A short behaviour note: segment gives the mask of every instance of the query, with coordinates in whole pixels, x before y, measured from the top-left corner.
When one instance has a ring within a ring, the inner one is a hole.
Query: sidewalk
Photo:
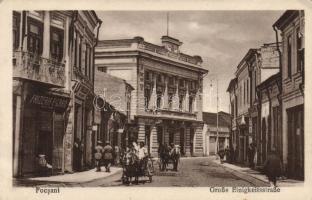
[[[74,185],[76,184],[90,182],[99,179],[105,178],[115,174],[122,171],[122,168],[114,167],[110,167],[111,173],[105,172],[105,167],[101,167],[102,172],[97,172],[93,169],[86,171],[81,172],[77,172],[70,174],[59,175],[46,177],[34,177],[30,178],[14,179],[14,185],[19,186],[32,186],[41,185],[50,186],[57,185],[61,186]]]
[[[220,164],[226,168],[233,170],[243,175],[245,175],[250,176],[263,182],[268,183],[268,180],[266,176],[260,172],[252,169],[248,167],[243,167],[228,163],[225,163],[221,164],[219,159],[217,159],[214,157],[212,158],[213,162],[217,163],[215,164]],[[277,183],[278,187],[300,187],[304,186],[304,182],[302,181],[291,179],[278,179]]]

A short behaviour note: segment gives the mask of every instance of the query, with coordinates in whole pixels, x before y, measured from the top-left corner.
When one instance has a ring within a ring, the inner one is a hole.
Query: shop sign
[[[68,98],[56,96],[50,95],[33,94],[28,97],[28,102],[29,104],[38,106],[43,108],[52,109],[56,109],[65,110],[67,107],[69,103],[70,99]]]

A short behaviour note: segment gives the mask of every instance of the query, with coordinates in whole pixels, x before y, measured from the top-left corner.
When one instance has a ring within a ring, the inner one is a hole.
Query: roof
[[[130,84],[126,82],[126,80],[120,78],[115,76],[113,76],[104,72],[97,70],[95,72],[95,81],[96,81],[100,80],[104,82],[107,81],[114,81],[125,84],[125,85],[129,86],[131,90],[135,90],[134,89]]]
[[[237,84],[237,78],[233,78],[230,82],[228,87],[227,90],[228,93],[231,89],[232,88],[236,85],[234,84]]]
[[[218,125],[221,126],[225,126],[227,127],[231,125],[231,117],[229,113],[223,112],[218,112]],[[203,112],[203,120],[205,124],[207,124],[215,126],[217,125],[217,113],[207,112]]]
[[[266,87],[266,85],[270,84],[272,81],[277,80],[281,78],[281,73],[279,72],[275,74],[274,74],[265,80],[257,86],[257,88],[262,89]]]
[[[286,11],[282,14],[282,15],[273,25],[273,27],[277,27],[279,29],[283,29],[284,26],[285,28],[285,25],[289,24],[293,19],[299,15],[299,10],[288,10]]]

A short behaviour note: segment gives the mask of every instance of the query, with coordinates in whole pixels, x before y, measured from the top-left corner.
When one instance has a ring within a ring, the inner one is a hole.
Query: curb
[[[214,160],[212,160],[214,163],[219,165],[225,169],[227,171],[231,173],[235,176],[237,176],[237,177],[246,181],[256,186],[258,186],[258,184],[253,183],[256,182],[249,179],[253,179],[259,182],[260,180],[260,182],[265,184],[268,185],[268,182],[267,181],[260,178],[256,176],[243,172],[239,171],[223,165],[219,163]]]

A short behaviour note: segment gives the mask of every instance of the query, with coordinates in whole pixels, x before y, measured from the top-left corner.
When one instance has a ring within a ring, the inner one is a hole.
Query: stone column
[[[177,79],[176,84],[176,89],[175,94],[174,94],[172,99],[173,105],[173,107],[172,105],[173,110],[179,110],[179,95],[178,91],[179,91],[178,85],[179,87],[178,82],[179,82]]]
[[[185,155],[187,156],[191,156],[191,151],[190,147],[191,149],[190,138],[191,140],[190,135],[190,127],[188,126],[186,126],[185,131],[185,141],[186,139],[185,146]]]
[[[144,142],[145,140],[145,123],[143,122],[139,122],[138,127],[138,142],[142,142],[140,141]]]
[[[50,11],[45,11],[44,14],[44,24],[43,41],[43,48],[42,57],[45,58],[50,58]]]
[[[202,124],[196,124],[195,130],[194,143],[195,147],[194,148],[194,155],[197,156],[203,156],[203,135],[202,133],[203,129]]]
[[[19,160],[20,154],[20,147],[21,141],[20,143],[21,138],[20,138],[22,126],[21,127],[22,119],[22,97],[20,94],[16,94],[16,100],[15,114],[14,125],[15,127],[14,138],[13,163],[13,176],[15,177],[19,175],[20,159]],[[20,87],[23,87],[21,82],[17,81],[17,85],[20,85]],[[12,82],[15,83],[15,82],[16,81]],[[21,93],[23,92],[21,91],[20,91]],[[14,95],[15,97],[15,94],[13,94]]]
[[[156,108],[157,95],[156,92],[156,77],[154,74],[153,79],[153,87],[152,92],[148,106],[148,108],[153,110],[154,109]]]
[[[157,127],[154,125],[151,126],[150,142],[150,150],[151,156],[156,157],[158,156],[158,148],[157,133]]]
[[[69,40],[70,36],[69,36],[70,18],[68,17],[66,17],[65,27],[65,31],[64,48],[63,60],[65,61],[65,89],[68,90],[70,89],[70,70],[71,62],[70,58],[69,53],[70,52],[68,44],[69,44]]]
[[[180,142],[180,136],[181,132],[180,131],[180,124],[175,124],[174,139],[174,144],[177,145],[181,145]]]
[[[187,112],[189,112],[189,96],[190,98],[189,93],[189,89],[188,84],[186,88],[186,93],[184,103],[184,109],[183,110]]]
[[[169,128],[167,124],[164,124],[164,130],[163,128],[164,134],[164,144],[168,144],[169,146],[169,133],[168,128]]]
[[[162,100],[162,109],[168,109],[168,78],[165,78],[165,89]]]

